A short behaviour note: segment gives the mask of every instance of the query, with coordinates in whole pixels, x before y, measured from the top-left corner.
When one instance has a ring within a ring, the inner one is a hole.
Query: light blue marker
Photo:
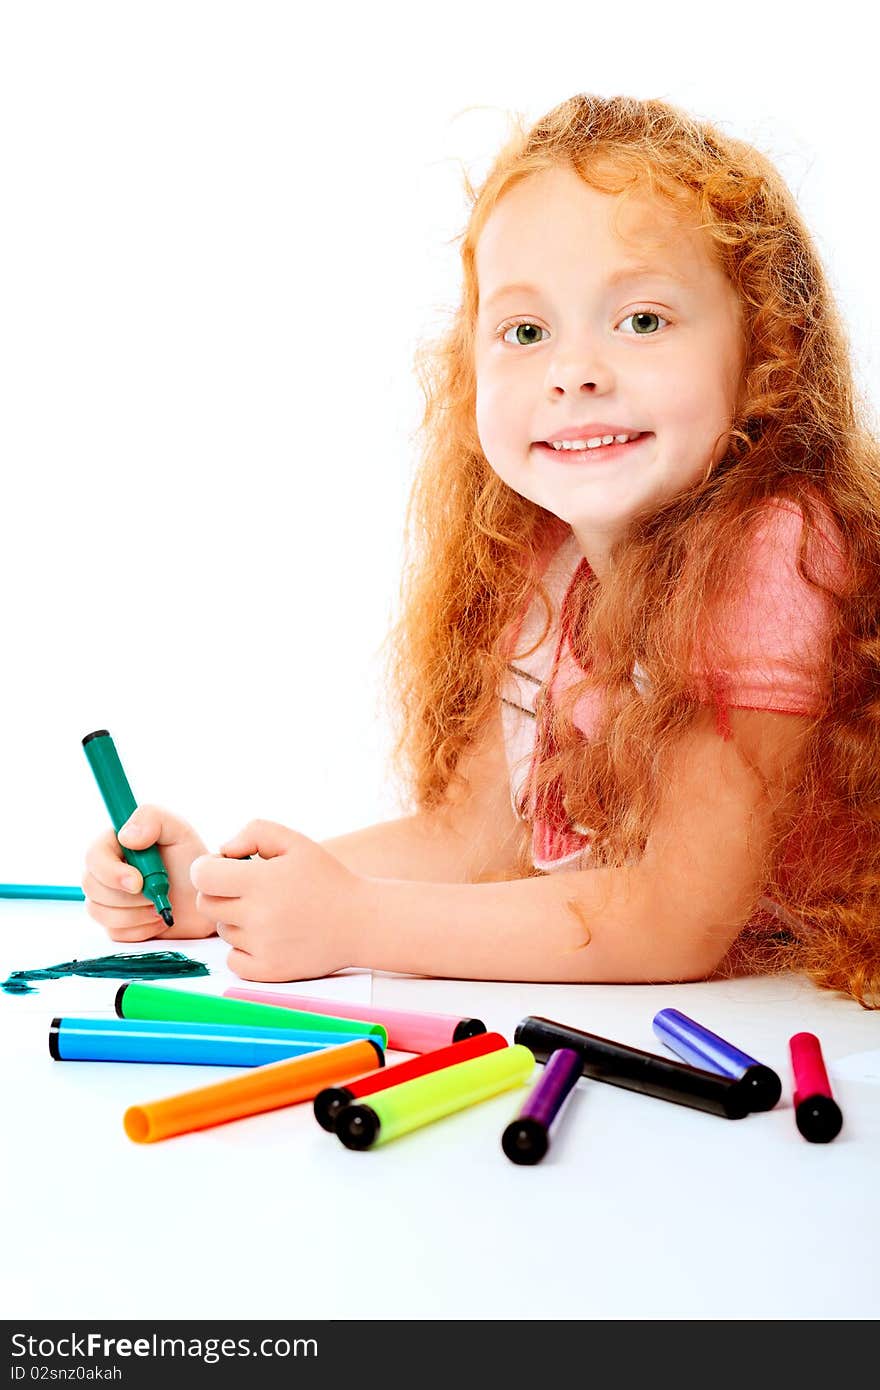
[[[54,885],[2,883],[0,887],[0,898],[17,899],[55,899],[81,901],[85,901],[85,894],[80,887],[69,885]]]
[[[253,1067],[310,1053],[362,1039],[363,1035],[268,1028],[229,1024],[107,1018],[55,1017],[50,1025],[49,1050],[54,1060],[200,1064]]]

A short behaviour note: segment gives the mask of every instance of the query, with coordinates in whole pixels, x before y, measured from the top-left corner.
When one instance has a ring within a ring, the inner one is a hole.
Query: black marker
[[[577,1028],[537,1016],[528,1016],[519,1023],[515,1031],[515,1042],[527,1046],[539,1061],[545,1062],[552,1052],[561,1048],[571,1048],[582,1055],[582,1074],[593,1079],[731,1119],[743,1118],[748,1112],[748,1098],[741,1081],[692,1067],[643,1050],[587,1033]]]

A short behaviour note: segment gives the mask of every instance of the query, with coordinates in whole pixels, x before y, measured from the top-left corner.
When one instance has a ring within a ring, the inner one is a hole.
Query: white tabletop
[[[734,1122],[588,1080],[580,1080],[542,1164],[516,1167],[500,1151],[500,1131],[521,1105],[525,1090],[507,1093],[364,1154],[350,1151],[318,1126],[308,1103],[146,1145],[130,1142],[121,1125],[125,1107],[234,1075],[235,1068],[53,1062],[47,1048],[48,1023],[56,1014],[111,1014],[119,980],[49,980],[25,997],[0,994],[0,1048],[5,1121],[2,1151],[3,1230],[0,1299],[5,1318],[272,1318],[862,1319],[880,1314],[880,1278],[873,1234],[880,1223],[880,1016],[791,976],[672,986],[580,986],[450,981],[352,972],[288,989],[385,1005],[476,1016],[511,1040],[520,1017],[540,1014],[661,1053],[650,1022],[661,1007],[679,1008],[779,1072],[784,1096],[774,1111]],[[119,950],[75,903],[0,902],[1,974]],[[809,1145],[794,1127],[787,1043],[801,1029],[818,1034],[845,1126],[834,1143]],[[209,964],[211,976],[167,983],[220,993],[230,982],[223,942],[165,943]]]

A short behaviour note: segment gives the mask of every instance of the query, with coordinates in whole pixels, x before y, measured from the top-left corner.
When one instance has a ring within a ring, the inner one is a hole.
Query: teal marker
[[[92,732],[83,738],[82,743],[118,838],[118,832],[138,807],[120,761],[112,738],[106,729]],[[169,879],[157,845],[142,850],[130,849],[120,845],[124,859],[139,871],[143,878],[142,892],[154,903],[157,912],[169,928],[174,924],[169,897]]]
[[[80,887],[69,885],[22,884],[12,883],[0,883],[0,898],[15,899],[51,899],[85,901],[85,894]]]

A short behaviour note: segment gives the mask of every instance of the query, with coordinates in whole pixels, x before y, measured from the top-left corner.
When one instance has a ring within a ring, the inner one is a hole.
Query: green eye
[[[519,345],[529,345],[541,339],[530,336],[533,333],[541,333],[547,331],[534,324],[525,321],[509,325],[501,331],[505,341],[508,341],[507,334],[515,328]]]
[[[669,322],[653,311],[636,311],[626,316],[621,322],[626,322],[630,320],[638,321],[642,321],[642,326],[634,329],[634,336],[651,336],[656,335],[650,331],[650,321],[653,320],[663,322]],[[646,332],[644,321],[649,321]]]
[[[502,325],[498,332],[497,336],[511,345],[529,346],[541,341],[540,335],[548,331],[526,319]],[[630,312],[620,323],[634,322],[633,331],[625,333],[625,336],[658,336],[660,323],[668,325],[669,321],[654,311],[643,310]],[[515,331],[515,341],[508,335]]]

